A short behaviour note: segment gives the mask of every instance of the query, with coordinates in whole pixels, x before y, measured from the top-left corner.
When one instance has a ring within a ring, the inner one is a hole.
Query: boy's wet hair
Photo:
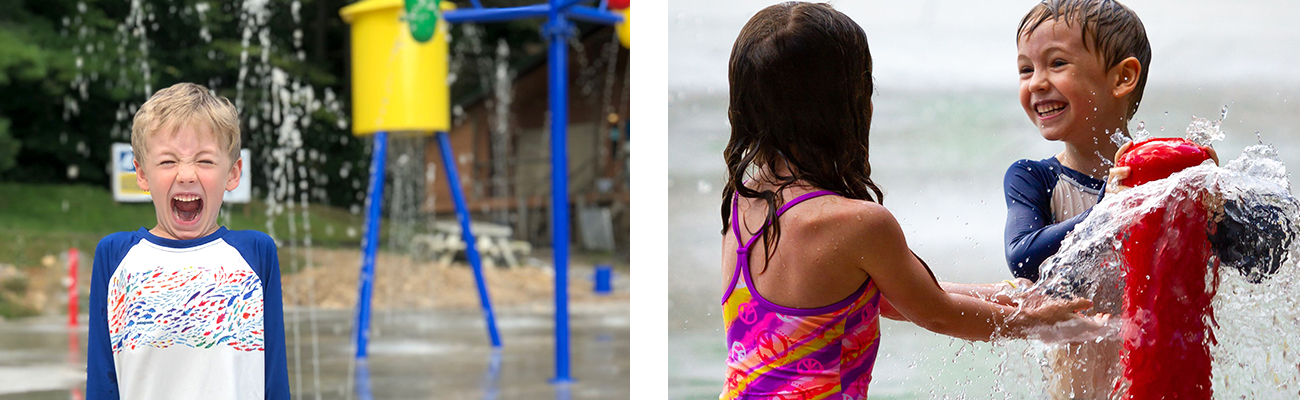
[[[724,235],[730,224],[731,205],[735,195],[762,199],[767,203],[770,228],[763,232],[769,260],[781,235],[776,207],[782,203],[781,190],[799,181],[850,198],[881,202],[882,192],[871,179],[868,158],[868,135],[871,118],[872,64],[865,31],[849,17],[822,3],[785,2],[765,8],[752,17],[742,29],[731,52],[729,70],[730,103],[728,113],[732,134],[723,155],[727,166],[727,183],[723,190],[722,218]],[[791,176],[777,176],[778,190],[757,191],[743,185],[752,167],[778,165],[783,161],[791,168]]]
[[[1037,5],[1022,19],[1017,32],[1017,40],[1026,37],[1048,20],[1062,20],[1069,26],[1080,25],[1084,46],[1099,57],[1107,69],[1112,68],[1128,57],[1135,57],[1140,63],[1141,67],[1140,74],[1134,90],[1129,96],[1130,103],[1126,118],[1132,118],[1140,104],[1148,74],[1151,57],[1151,48],[1142,22],[1132,10],[1114,0],[1045,0]]]
[[[225,149],[232,162],[239,159],[241,144],[238,113],[236,109],[227,98],[212,94],[208,88],[194,83],[179,83],[156,92],[144,103],[134,116],[131,133],[131,142],[135,159],[142,166],[146,165],[144,157],[147,153],[147,138],[163,129],[173,131],[179,128],[181,124],[190,123],[199,125],[217,138],[219,143],[225,145]]]

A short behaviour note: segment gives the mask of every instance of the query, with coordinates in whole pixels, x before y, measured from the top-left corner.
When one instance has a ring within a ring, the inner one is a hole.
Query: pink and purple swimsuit
[[[747,241],[743,241],[738,226],[738,205],[733,202],[732,225],[738,243],[745,243],[737,249],[737,263],[727,292],[722,301],[728,346],[727,377],[721,399],[807,399],[831,399],[838,400],[865,399],[880,343],[879,315],[880,293],[870,278],[851,296],[834,304],[812,309],[803,309],[784,307],[770,302],[755,290],[748,262],[751,247],[766,225]],[[829,191],[818,191],[799,196],[778,209],[777,218],[794,205],[811,198],[835,194]],[[739,281],[743,272],[744,282]]]

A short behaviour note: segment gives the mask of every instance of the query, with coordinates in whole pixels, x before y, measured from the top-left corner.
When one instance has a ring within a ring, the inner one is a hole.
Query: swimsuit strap
[[[836,195],[831,191],[823,190],[804,194],[788,202],[778,209],[776,218],[779,218],[792,207],[804,201],[817,197],[828,195]],[[749,249],[756,240],[771,223],[771,221],[768,221],[754,233],[754,235],[742,246],[738,248],[738,251],[745,251],[746,256]],[[739,244],[740,238],[739,231],[737,231],[737,239]]]
[[[738,245],[742,240],[740,231],[738,225],[738,199],[741,197],[738,192],[733,197],[733,211],[731,217],[731,223]]]
[[[747,271],[749,266],[748,260],[750,248],[757,238],[761,236],[764,230],[773,221],[768,221],[754,233],[749,240],[741,245],[742,238],[738,225],[738,204],[739,194],[737,193],[733,198],[732,226],[738,243],[736,265],[728,288],[722,299],[724,304],[734,290],[740,278],[741,270]],[[826,190],[821,190],[803,194],[788,202],[779,208],[775,218],[778,218],[793,206],[810,199],[817,197],[829,195],[836,195],[836,193]]]
[[[734,290],[736,285],[740,278],[741,265],[748,269],[748,249],[742,242],[738,220],[738,200],[740,196],[738,192],[733,197],[733,211],[731,220],[734,234],[735,234],[738,246],[737,263],[736,268],[733,269],[733,275],[727,290],[722,299],[723,305]]]

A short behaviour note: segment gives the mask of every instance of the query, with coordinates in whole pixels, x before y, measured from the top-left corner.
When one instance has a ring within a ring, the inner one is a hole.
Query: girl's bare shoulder
[[[852,199],[836,196],[826,196],[809,201],[817,201],[809,206],[809,217],[806,221],[807,227],[829,234],[847,238],[873,239],[881,235],[901,234],[901,229],[892,213],[882,205],[871,201]]]

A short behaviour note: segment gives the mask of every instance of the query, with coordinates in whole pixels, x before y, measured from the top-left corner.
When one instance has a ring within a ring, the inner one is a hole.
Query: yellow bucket
[[[617,35],[620,42],[624,48],[630,48],[630,39],[631,35],[630,26],[630,7],[620,10],[616,10],[623,18],[622,22],[615,25]]]
[[[426,43],[419,43],[412,38],[406,22],[402,19],[404,7],[403,0],[365,0],[340,9],[341,18],[351,26],[352,62],[353,134],[359,136],[384,131],[392,133],[417,133],[426,135],[450,129],[450,106],[448,82],[448,47],[446,22],[439,20],[434,38]],[[455,9],[451,2],[442,2],[442,10]]]

